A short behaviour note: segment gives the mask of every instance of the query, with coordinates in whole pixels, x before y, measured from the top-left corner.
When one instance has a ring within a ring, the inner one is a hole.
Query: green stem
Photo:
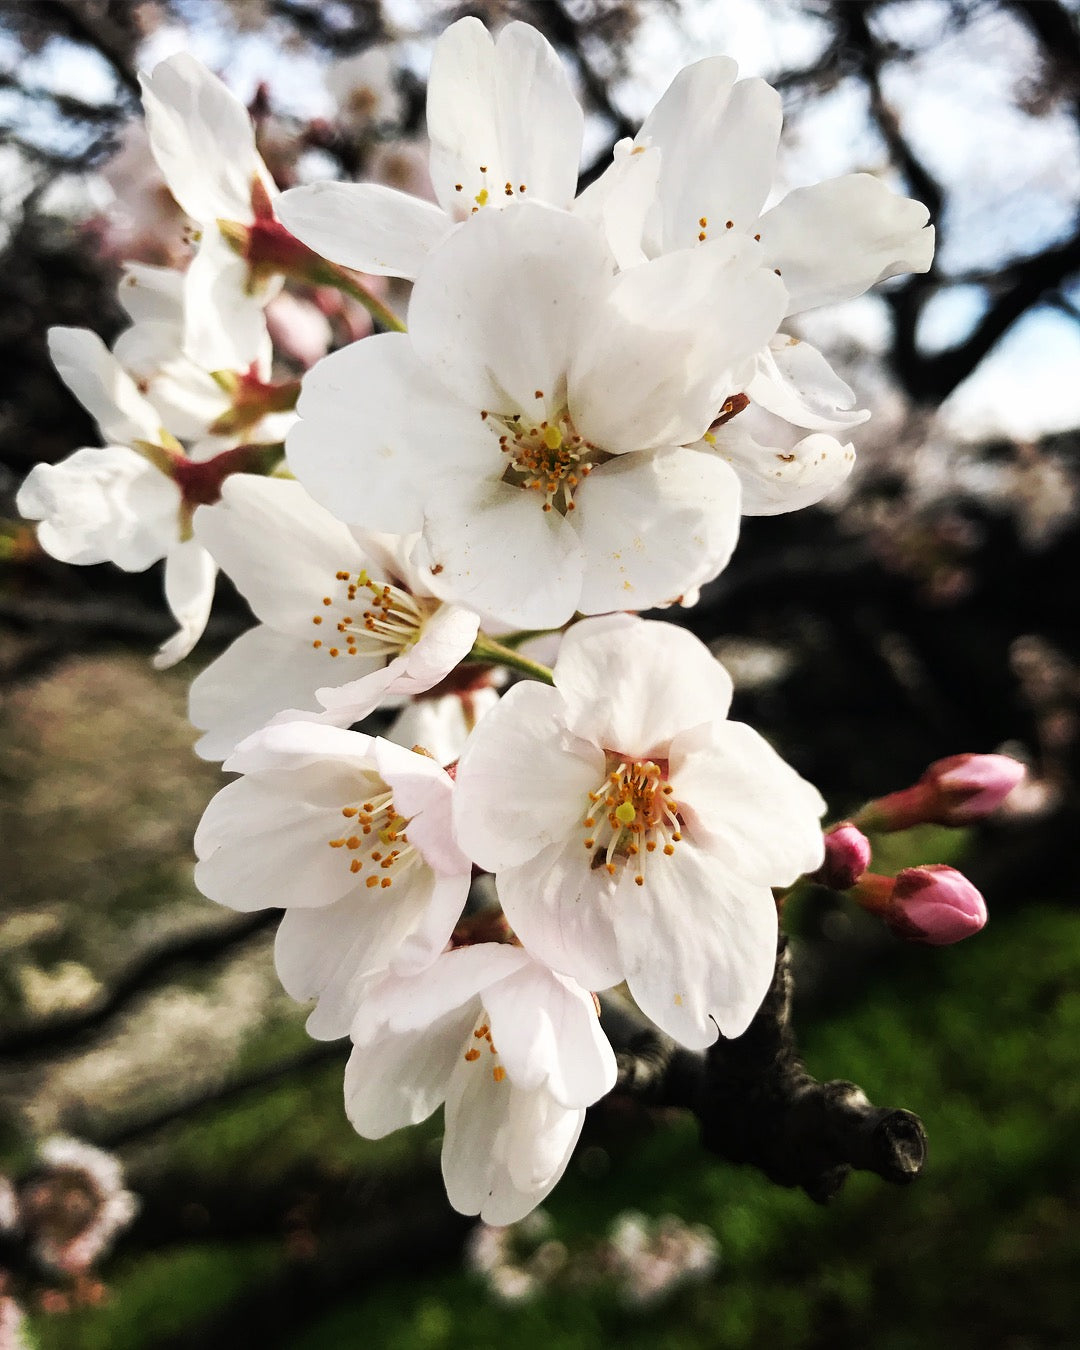
[[[550,685],[554,683],[551,669],[520,654],[512,648],[492,639],[483,633],[479,633],[467,660],[499,665],[515,670]]]
[[[388,331],[406,332],[406,325],[393,311],[370,292],[356,276],[343,267],[328,263],[311,278],[316,284],[327,285],[358,301],[379,324]]]
[[[535,638],[547,636],[559,630],[543,629],[534,629],[532,630],[518,630],[501,636],[499,640],[500,644],[511,649],[516,649]]]

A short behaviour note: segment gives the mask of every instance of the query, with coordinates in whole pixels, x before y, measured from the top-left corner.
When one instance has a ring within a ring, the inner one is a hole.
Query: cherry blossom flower
[[[359,538],[310,498],[298,483],[239,474],[222,484],[220,503],[199,509],[194,520],[195,535],[244,595],[262,624],[242,635],[192,683],[190,705],[191,722],[207,732],[195,749],[206,758],[223,758],[240,740],[286,709],[327,710],[330,719],[344,726],[362,719],[387,699],[424,692],[444,678],[470,652],[480,621],[470,609],[437,601],[402,557],[398,541],[385,537]]]
[[[411,699],[397,715],[386,734],[388,739],[409,747],[421,746],[440,764],[447,765],[458,759],[472,731],[481,718],[497,704],[500,692],[493,686],[486,684],[466,691],[443,694],[437,697],[423,696]]]
[[[581,155],[583,115],[558,56],[537,29],[520,22],[509,22],[494,40],[479,20],[469,17],[452,24],[436,42],[428,82],[427,125],[431,146],[430,171],[438,206],[379,184],[316,183],[284,193],[278,208],[281,220],[299,239],[326,258],[367,273],[415,279],[429,251],[448,236],[455,225],[486,208],[501,208],[529,199],[568,209],[574,199]]]
[[[403,533],[423,531],[415,561],[429,570],[431,588],[509,624],[554,628],[573,615],[668,603],[720,572],[734,547],[739,514],[737,478],[717,456],[679,447],[700,437],[712,422],[719,397],[774,332],[784,304],[781,282],[759,265],[757,244],[736,240],[650,263],[613,277],[604,246],[589,223],[552,208],[527,203],[511,211],[487,213],[433,252],[413,291],[409,335],[381,335],[332,354],[308,373],[287,448],[291,469],[319,502],[354,526]]]
[[[396,85],[396,68],[391,47],[373,46],[355,55],[332,61],[327,69],[326,84],[337,108],[336,121],[352,133],[365,132],[378,125],[398,122],[404,110],[404,101]]]
[[[513,686],[478,726],[458,762],[455,820],[461,845],[481,867],[494,872],[505,915],[528,950],[591,989],[603,989],[624,979],[646,1016],[686,1046],[697,1049],[744,1032],[769,987],[775,960],[778,915],[770,887],[787,885],[822,863],[821,797],[747,725],[725,721],[731,695],[731,679],[704,646],[684,630],[667,624],[611,616],[580,622],[565,635],[554,673],[554,689],[530,682]]]
[[[359,1134],[377,1139],[403,1126],[422,1121],[445,1101],[442,1169],[449,1199],[456,1210],[498,1225],[516,1222],[542,1201],[561,1177],[580,1133],[586,1108],[614,1087],[617,1066],[589,994],[515,947],[486,943],[445,953],[423,974],[390,978],[367,992],[352,1025],[353,1050],[346,1071],[345,1090],[348,1115]]]
[[[256,147],[254,127],[246,108],[221,81],[188,53],[179,53],[159,63],[151,73],[139,76],[151,148],[172,195],[199,229],[199,248],[184,278],[187,297],[185,347],[197,360],[213,369],[239,369],[245,365],[235,343],[239,333],[242,352],[257,346],[263,308],[281,284],[273,275],[254,270],[236,248],[236,235],[260,223],[270,231],[277,225],[272,206],[278,190]],[[232,316],[228,326],[219,321],[223,312]]]
[[[209,804],[196,832],[196,885],[211,899],[240,911],[279,907],[286,910],[275,944],[276,967],[287,992],[297,1000],[320,999],[307,1024],[311,1035],[332,1039],[346,1034],[364,986],[391,969],[410,971],[426,967],[446,945],[467,897],[472,867],[454,843],[450,815],[452,780],[432,759],[392,743],[333,727],[297,721],[273,726],[248,738],[225,763],[225,769],[245,775],[220,791]]]
[[[142,571],[161,558],[165,560],[165,595],[180,630],[160,648],[154,663],[160,668],[174,664],[188,654],[204,629],[212,603],[216,570],[211,557],[190,535],[190,504],[185,492],[185,473],[213,472],[208,464],[196,467],[173,437],[162,428],[158,413],[98,337],[88,330],[55,328],[49,332],[50,353],[61,377],[98,423],[106,446],[81,448],[57,465],[37,464],[17,492],[16,505],[22,516],[39,521],[38,538],[43,550],[62,561],[79,564],[111,562],[127,571]]]

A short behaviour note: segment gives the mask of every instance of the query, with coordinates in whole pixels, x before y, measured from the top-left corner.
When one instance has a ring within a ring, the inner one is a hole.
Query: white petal
[[[303,720],[292,722],[280,722],[259,731],[243,742],[223,765],[227,772],[260,773],[270,770],[285,770],[292,772],[311,767],[327,775],[374,774],[371,737],[329,725],[322,725]]]
[[[476,729],[463,751],[457,770],[454,812],[459,842],[466,853],[483,868],[492,871],[526,861],[548,844],[565,839],[587,812],[590,792],[604,779],[604,757],[596,746],[566,733],[559,693],[536,682],[523,682],[513,686]]]
[[[268,341],[264,307],[281,288],[281,277],[276,277],[255,290],[250,289],[249,264],[232,249],[216,226],[211,225],[203,235],[197,252],[185,274],[185,310],[184,351],[199,365],[208,370],[246,371],[252,363],[265,364]]]
[[[615,887],[605,868],[591,866],[598,854],[585,848],[586,829],[578,823],[577,828],[518,866],[502,868],[497,875],[498,892],[506,917],[529,953],[572,978],[586,990],[607,990],[626,975],[616,944],[611,911]]]
[[[578,1138],[585,1114],[583,1110],[567,1110],[542,1088],[530,1093],[514,1089],[507,1079],[496,1082],[485,1058],[470,1063],[461,1058],[455,1065],[447,1088],[442,1166],[443,1176],[451,1206],[465,1214],[479,1214],[485,1222],[502,1225],[520,1220],[539,1203],[560,1178]]]
[[[869,410],[854,408],[855,395],[848,385],[839,377],[819,351],[807,342],[781,334],[758,354],[757,369],[746,391],[753,402],[775,415],[798,426],[817,431],[834,432],[858,425],[870,418]]]
[[[166,601],[179,626],[178,631],[161,646],[152,661],[156,669],[166,669],[179,662],[190,653],[205,629],[213,602],[217,569],[211,556],[196,539],[189,539],[171,548],[165,559],[164,585]]]
[[[323,359],[306,375],[298,407],[300,419],[287,437],[288,466],[311,494],[340,519],[371,529],[406,535],[422,528],[424,492],[438,493],[438,469],[474,455],[476,445],[498,465],[498,450],[477,411],[452,398],[415,356],[409,336],[385,333],[353,344]]]
[[[731,873],[722,863],[684,838],[671,857],[653,855],[642,887],[635,884],[629,867],[624,870],[614,902],[619,950],[625,964],[628,987],[643,1013],[687,1049],[704,1049],[721,1035],[736,1037],[746,1030],[770,986],[775,963],[777,931],[776,905],[770,890]]]
[[[203,226],[220,218],[245,222],[252,220],[251,192],[253,179],[259,175],[272,196],[276,190],[255,147],[254,129],[246,108],[215,75],[189,54],[179,53],[158,64],[149,75],[140,75],[150,146],[172,193],[184,211]]]
[[[931,264],[934,246],[934,228],[928,225],[929,212],[922,203],[895,194],[871,174],[852,174],[793,191],[761,218],[758,227],[769,265],[780,269],[789,297],[788,314],[856,297],[880,280],[906,272],[927,272]]]
[[[415,1030],[436,1023],[455,1010],[470,1007],[470,1026],[479,1009],[482,993],[489,986],[529,964],[530,957],[519,948],[500,944],[482,943],[446,952],[428,969],[411,976],[396,976],[383,982],[366,998],[356,1014],[351,1033],[356,1043],[365,1043],[381,1035],[383,1027],[392,1033]]]
[[[580,326],[595,306],[606,283],[609,266],[606,248],[595,230],[583,219],[535,204],[508,211],[483,212],[433,252],[414,289],[409,312],[410,335],[418,356],[450,391],[476,408],[508,414],[521,412],[539,419],[561,404],[566,368]]]
[[[554,510],[545,513],[541,493],[476,475],[470,480],[461,475],[435,485],[442,490],[431,500],[418,560],[424,560],[433,573],[432,584],[467,605],[506,624],[526,628],[556,628],[570,618],[579,604],[586,556],[571,522]]]
[[[832,437],[821,433],[813,433],[787,449],[759,444],[746,429],[735,422],[715,432],[714,452],[733,468],[741,484],[742,510],[745,515],[758,516],[782,514],[816,504],[848,478],[855,461],[855,451],[851,444],[843,445]]]
[[[593,307],[590,323],[574,355],[569,378],[569,406],[581,435],[613,453],[695,441],[712,422],[718,405],[736,386],[737,373],[774,334],[784,311],[785,291],[777,276],[759,266],[760,252],[753,242],[734,237],[662,257],[619,274],[602,306]]]
[[[351,892],[364,890],[350,870],[347,850],[329,848],[329,840],[339,836],[342,826],[340,807],[302,801],[296,783],[246,777],[228,785],[211,800],[196,833],[196,850],[201,859],[195,869],[195,883],[207,898],[241,911],[331,904]]]
[[[655,198],[659,176],[661,158],[659,150],[637,146],[628,138],[615,145],[613,162],[603,175],[582,192],[573,204],[573,213],[602,227],[613,257],[619,268],[629,268],[647,260],[642,244],[646,220]]]
[[[740,497],[738,479],[718,458],[686,448],[617,456],[592,473],[577,492],[574,519],[587,559],[579,610],[587,615],[628,608],[643,610],[671,602],[719,574],[730,558],[739,534]]]
[[[32,469],[16,495],[16,507],[22,516],[40,521],[38,537],[43,550],[61,561],[83,565],[110,561],[128,571],[141,571],[163,556],[178,538],[179,491],[175,483],[126,445],[81,448],[57,465],[38,464]]]
[[[491,986],[484,994],[484,1007],[491,1020],[492,1037],[514,1088],[532,1091],[543,1084],[563,1107],[588,1107],[613,1088],[616,1077],[615,1056],[600,1025],[593,999],[581,987],[536,961],[515,974]]]
[[[287,191],[276,204],[276,213],[284,225],[300,240],[324,258],[365,273],[415,279],[429,253],[449,234],[453,223],[436,205],[376,183],[319,182]]]
[[[117,298],[133,323],[158,322],[181,325],[183,317],[184,272],[172,268],[127,261],[122,264],[123,275],[117,289]]]
[[[662,233],[658,243],[664,252],[693,246],[703,231],[710,240],[719,236],[731,219],[735,230],[745,231],[756,220],[771,186],[782,117],[779,94],[760,78],[734,82],[738,67],[727,57],[710,57],[682,69],[640,129],[637,143],[659,147],[662,159],[659,192],[662,209]]]
[[[413,647],[381,669],[341,685],[320,687],[318,691],[319,702],[341,723],[347,718],[350,723],[361,721],[387,699],[424,693],[444,678],[467,656],[473,645],[479,628],[479,618],[475,613],[460,606],[446,605],[436,611],[427,622],[420,637]]]
[[[396,1033],[382,1032],[369,1041],[355,1044],[346,1068],[344,1081],[346,1110],[353,1127],[364,1137],[376,1139],[427,1118],[445,1098],[446,1089],[472,1025],[473,1011],[455,1010],[440,1020],[419,1029]]]
[[[131,378],[97,335],[87,329],[54,327],[48,330],[48,345],[51,358],[61,378],[98,424],[104,439],[114,444],[129,445],[140,439],[157,444],[160,438],[161,422],[157,411],[139,392]]]
[[[583,117],[559,58],[537,29],[515,21],[504,28],[495,44],[479,20],[466,18],[448,27],[435,45],[428,85],[427,122],[431,145],[430,176],[443,209],[463,218],[486,189],[492,207],[516,200],[524,183],[528,199],[568,207],[575,193],[581,150]],[[504,193],[507,182],[513,190],[509,197]]]
[[[764,886],[785,886],[820,866],[823,856],[820,818],[826,806],[816,788],[799,776],[756,731],[742,723],[728,722],[686,733],[671,745],[669,780],[693,838],[714,853],[730,871]]]
[[[207,760],[221,760],[228,756],[240,741],[266,724],[275,714],[294,707],[317,709],[315,690],[326,677],[329,658],[306,643],[278,633],[262,624],[241,635],[191,683],[189,698],[189,721],[206,734],[195,744],[196,753]]]
[[[419,745],[425,748],[440,765],[448,765],[459,758],[471,733],[481,718],[498,703],[499,691],[487,684],[475,690],[416,699],[407,704],[398,715],[386,734],[386,738],[408,747]]]
[[[696,637],[673,624],[614,616],[582,621],[565,635],[554,671],[555,684],[565,701],[564,721],[571,731],[617,753],[636,758],[666,754],[671,741],[680,731],[725,718],[733,689],[728,673]]]
[[[346,527],[316,503],[297,482],[236,473],[224,480],[220,503],[198,509],[193,522],[196,534],[244,596],[259,619],[280,632],[308,644],[317,635],[312,617],[339,613],[322,605],[324,596],[336,597],[341,589],[335,575],[341,570],[354,574],[369,563]],[[324,681],[331,676],[332,664],[326,660]]]
[[[206,436],[210,425],[229,408],[229,399],[207,371],[191,360],[182,350],[182,330],[178,324],[145,320],[122,332],[114,347],[114,356],[132,376],[139,379],[147,400],[157,413],[159,424],[180,440],[191,440]]]
[[[376,738],[372,747],[379,773],[393,793],[393,799],[398,813],[409,820],[408,831],[409,839],[430,867],[445,875],[471,874],[471,862],[462,853],[455,841],[451,816],[454,785],[448,774],[430,758],[382,738]]]
[[[319,1003],[307,1021],[308,1033],[319,1039],[335,1039],[348,1034],[365,992],[404,956],[412,968],[422,968],[434,961],[447,943],[464,904],[468,888],[467,875],[454,883],[438,880],[428,869],[414,870],[408,876],[409,886],[400,893],[397,885],[389,891],[360,890],[331,905],[312,909],[291,908],[284,916],[275,941],[275,964],[285,990],[298,1002],[318,997]]]

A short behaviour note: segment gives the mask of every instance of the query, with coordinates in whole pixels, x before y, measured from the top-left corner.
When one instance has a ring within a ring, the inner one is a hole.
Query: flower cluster
[[[443,1170],[451,1203],[496,1225],[518,1221],[548,1193],[567,1165],[588,1108],[616,1084],[616,1058],[600,1025],[594,993],[622,984],[657,1027],[691,1050],[746,1031],[772,981],[779,924],[775,893],[823,867],[822,799],[753,728],[728,718],[732,680],[706,647],[679,625],[639,617],[642,610],[693,603],[733,554],[742,514],[782,514],[814,503],[846,477],[855,457],[847,433],[867,416],[822,354],[784,331],[789,315],[857,295],[884,277],[929,267],[934,237],[924,208],[860,173],[798,190],[770,204],[781,116],[777,92],[718,56],[685,69],[598,180],[576,196],[584,118],[557,55],[536,30],[515,21],[493,39],[476,19],[459,20],[437,42],[428,91],[431,202],[381,184],[317,183],[281,192],[259,154],[250,117],[223,84],[188,56],[171,57],[143,79],[148,147],[193,228],[186,270],[130,264],[119,291],[133,322],[109,352],[90,332],[54,329],[50,341],[59,373],[96,419],[106,444],[33,469],[18,498],[47,552],[67,561],[141,569],[164,557],[166,599],[180,626],[158,664],[186,656],[205,625],[218,568],[227,573],[258,621],[196,678],[189,703],[202,754],[238,776],[210,802],[196,835],[198,887],[234,909],[282,908],[275,959],[286,990],[316,1004],[307,1026],[314,1037],[352,1037],[344,1097],[354,1127],[374,1138],[445,1108]],[[339,347],[298,380],[284,377],[267,318],[284,285],[330,288],[367,308],[382,331]],[[382,276],[412,282],[407,331],[376,294]],[[478,911],[472,879],[491,872],[501,912]],[[385,736],[352,729],[371,714],[393,706],[401,715]],[[356,119],[376,115],[349,95]]]

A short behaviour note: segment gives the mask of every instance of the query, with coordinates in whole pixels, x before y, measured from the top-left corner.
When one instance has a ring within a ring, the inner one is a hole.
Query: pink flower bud
[[[946,865],[930,864],[901,871],[896,877],[885,918],[888,925],[900,938],[932,945],[945,945],[957,942],[979,931],[987,922],[987,909],[982,895],[960,872]]]
[[[847,890],[856,884],[866,871],[871,859],[871,845],[865,834],[850,822],[845,821],[831,827],[824,835],[825,857],[823,865],[814,875],[814,880],[837,891]]]
[[[959,826],[981,819],[996,809],[1025,776],[1026,770],[1022,764],[1005,756],[965,753],[943,759],[931,765],[916,784],[871,802],[857,814],[856,823],[864,829],[883,832],[904,830],[920,824]]]
[[[1012,758],[996,754],[984,755],[967,753],[956,755],[937,761],[928,768],[923,781],[931,785],[936,793],[939,811],[935,823],[958,825],[983,818],[998,808],[1013,789],[1022,782],[1026,774],[1025,766]]]

